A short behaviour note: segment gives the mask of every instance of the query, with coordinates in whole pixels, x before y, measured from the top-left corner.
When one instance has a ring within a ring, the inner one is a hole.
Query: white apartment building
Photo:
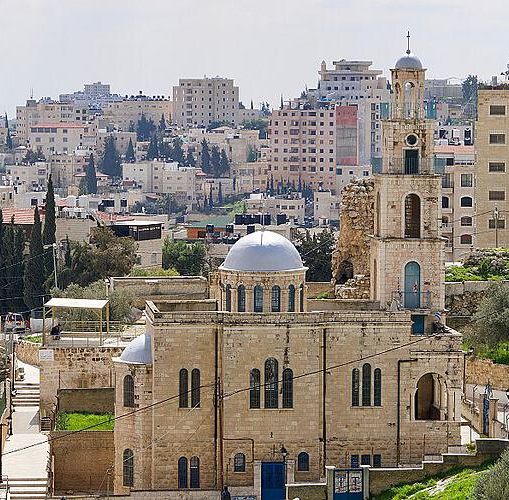
[[[10,183],[14,185],[22,185],[26,191],[39,191],[45,189],[50,172],[50,167],[48,162],[37,162],[31,165],[18,164],[6,166],[6,176]]]
[[[96,139],[97,129],[95,123],[86,123],[82,124],[74,123],[42,123],[30,127],[28,134],[27,147],[35,151],[41,151],[45,157],[55,154],[65,154],[74,153],[77,149],[94,151],[96,146]]]
[[[235,86],[232,79],[215,77],[211,78],[193,78],[179,79],[179,85],[173,87],[173,97],[174,113],[173,120],[176,125],[183,127],[207,126],[216,121],[223,121],[235,124],[239,123],[239,88]]]
[[[66,188],[78,185],[77,175],[84,174],[88,163],[90,151],[86,150],[78,150],[77,152],[66,154],[52,154],[46,158],[50,165],[50,169],[55,187],[67,189]],[[98,162],[98,158],[96,158],[96,167]]]
[[[368,177],[372,175],[372,169],[371,165],[367,164],[368,165],[354,165],[338,166],[336,169],[336,186],[334,192],[338,197],[340,201],[341,200],[343,188],[355,178]]]
[[[475,155],[474,146],[444,146],[435,146],[434,152],[437,170],[443,171],[442,184],[442,235],[447,239],[445,257],[447,261],[454,262],[458,261],[476,247],[476,231],[477,223],[475,193]]]
[[[340,196],[334,195],[329,191],[315,191],[313,194],[313,206],[314,210],[313,215],[315,223],[322,225],[327,225],[332,222],[339,222],[339,216],[341,201]]]
[[[386,77],[381,76],[382,70],[371,69],[372,61],[341,60],[333,62],[333,68],[327,68],[326,62],[322,60],[317,88],[309,90],[306,98],[312,102],[332,102],[342,105],[350,105],[354,104],[358,106],[358,137],[359,155],[358,162],[363,164],[372,162],[379,163],[382,154],[381,133],[381,126],[380,121],[390,100],[390,94]]]
[[[257,214],[259,213],[271,215],[271,223],[275,225],[277,214],[285,214],[288,221],[298,224],[304,222],[305,210],[305,200],[300,193],[295,193],[284,195],[268,196],[262,193],[257,194],[251,194],[250,198],[245,201],[247,214]]]

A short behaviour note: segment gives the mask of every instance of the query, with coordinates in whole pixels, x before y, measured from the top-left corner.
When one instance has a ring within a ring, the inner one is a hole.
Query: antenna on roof
[[[30,98],[31,99],[33,99],[33,87],[31,87]]]
[[[407,49],[406,53],[409,55],[411,53],[410,48],[410,33],[411,32],[407,31]]]

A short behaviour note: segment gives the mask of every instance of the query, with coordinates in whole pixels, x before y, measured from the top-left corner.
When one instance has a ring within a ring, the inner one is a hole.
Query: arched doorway
[[[447,393],[445,381],[441,376],[435,373],[427,373],[420,378],[417,384],[417,388],[414,399],[414,416],[415,420],[447,420]]]
[[[420,272],[420,266],[416,261],[412,261],[406,264],[404,272],[404,307],[411,309],[420,308],[420,283],[421,279]]]
[[[337,282],[340,284],[345,284],[349,279],[353,278],[354,274],[353,265],[350,261],[345,260],[340,263],[338,270],[338,275]]]

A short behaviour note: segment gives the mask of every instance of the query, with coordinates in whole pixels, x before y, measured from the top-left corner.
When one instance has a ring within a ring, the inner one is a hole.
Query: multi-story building
[[[476,181],[475,188],[477,235],[477,246],[481,248],[494,247],[509,247],[509,104],[509,86],[506,84],[498,86],[487,86],[481,87],[478,93],[478,106],[477,123],[475,135],[476,161]]]
[[[454,101],[458,102],[462,100],[463,96],[462,83],[451,79],[426,79],[424,90],[424,99],[428,100],[432,99]]]
[[[73,103],[78,103],[86,105],[96,109],[101,109],[107,102],[121,101],[122,97],[117,94],[111,94],[110,84],[104,84],[99,81],[94,83],[84,85],[84,90],[66,94],[60,94],[59,99],[60,102]]]
[[[313,196],[313,216],[315,223],[322,225],[326,225],[339,222],[339,215],[341,203],[341,197],[338,195],[334,195],[329,191],[314,191]]]
[[[66,123],[71,124],[78,123],[80,126],[84,122],[88,122],[90,118],[90,113],[87,105],[79,103],[57,102],[50,99],[41,99],[39,102],[32,99],[27,101],[25,106],[17,106],[16,111],[16,141],[18,145],[26,145],[29,139],[29,135],[33,126],[45,123]]]
[[[226,122],[237,125],[239,114],[239,88],[235,86],[233,79],[215,77],[213,78],[191,78],[179,80],[179,85],[173,87],[174,123],[183,127],[207,126],[214,122]]]
[[[48,162],[37,162],[33,164],[22,164],[6,165],[6,175],[12,185],[23,185],[26,191],[34,191],[46,189],[47,182],[50,172],[50,167]]]
[[[474,146],[460,146],[435,146],[434,150],[435,158],[435,164],[443,171],[442,182],[442,196],[441,200],[442,210],[442,234],[446,239],[445,260],[457,262],[476,246],[476,226],[477,222],[475,196],[475,155]]]
[[[141,94],[136,96],[126,97],[120,101],[105,103],[103,107],[103,114],[102,119],[107,126],[111,125],[123,131],[136,130],[137,122],[144,115],[147,120],[152,120],[155,126],[158,126],[163,115],[167,125],[172,121],[172,101],[162,96],[146,96]]]
[[[109,131],[105,129],[99,129],[97,132],[97,141],[95,154],[100,158],[103,154],[106,140],[110,137],[113,137],[114,143],[117,151],[120,156],[125,155],[130,139],[135,149],[136,145],[136,141],[137,137],[136,132],[120,131],[119,130]]]
[[[306,98],[313,104],[320,102],[333,102],[341,105],[356,105],[358,110],[357,120],[358,140],[358,162],[363,164],[372,163],[376,166],[380,165],[382,152],[380,120],[388,106],[390,95],[386,78],[382,76],[382,71],[370,68],[372,61],[343,60],[333,62],[333,68],[327,68],[326,62],[322,61],[319,73],[320,78],[316,89],[309,89]]]
[[[96,145],[96,140],[97,128],[95,123],[65,123],[59,122],[51,123],[41,123],[30,127],[28,134],[27,147],[35,151],[39,151],[43,153],[45,157],[55,154],[71,154],[80,149],[94,152]]]
[[[305,200],[300,193],[295,193],[280,195],[270,196],[260,193],[258,194],[251,194],[250,198],[245,200],[246,208],[246,213],[251,214],[269,214],[271,217],[271,222],[275,224],[277,220],[277,215],[282,214],[286,215],[286,219],[291,222],[298,224],[304,222],[305,210]]]
[[[53,154],[48,156],[47,159],[50,165],[50,169],[55,187],[66,189],[72,186],[77,186],[78,182],[76,176],[80,174],[84,174],[87,165],[90,152],[86,150],[81,149],[76,152],[65,154]]]

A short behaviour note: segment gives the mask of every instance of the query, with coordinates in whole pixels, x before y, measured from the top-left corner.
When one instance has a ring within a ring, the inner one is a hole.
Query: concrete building
[[[499,86],[485,86],[480,89],[478,95],[478,115],[475,135],[476,161],[476,179],[475,190],[477,226],[477,246],[481,248],[509,246],[509,200],[508,196],[509,186],[508,160],[509,156],[509,88],[506,84]]]
[[[322,225],[326,225],[339,222],[339,218],[341,202],[341,197],[338,195],[334,195],[329,191],[314,191],[313,196],[313,217],[316,224]]]
[[[122,97],[117,94],[111,94],[110,84],[104,84],[100,82],[101,81],[88,84],[84,84],[84,90],[66,94],[60,94],[59,99],[60,102],[80,104],[81,105],[85,105],[99,110],[107,103],[118,101],[122,101]]]
[[[363,178],[368,177],[372,175],[372,168],[370,164],[366,165],[341,165],[336,168],[336,186],[334,191],[341,200],[341,194],[344,187],[348,184],[355,178]]]
[[[441,101],[444,100],[460,102],[463,98],[463,92],[461,82],[454,79],[425,79],[424,98],[426,101],[433,99]]]
[[[6,165],[6,175],[12,185],[22,185],[26,191],[30,191],[45,190],[50,171],[50,167],[48,162],[37,162],[31,165],[20,164]]]
[[[443,171],[442,180],[442,234],[447,240],[445,246],[445,260],[457,262],[467,255],[471,250],[477,246],[476,235],[477,218],[476,214],[475,187],[475,155],[474,146],[435,146],[434,150],[435,158],[435,164]]]
[[[79,181],[76,176],[85,173],[90,151],[79,149],[73,153],[63,154],[53,154],[48,156],[47,159],[50,165],[50,169],[55,187],[65,189],[67,189],[72,186],[78,186]]]
[[[105,129],[99,129],[97,132],[97,141],[95,154],[99,159],[103,154],[106,140],[110,137],[113,137],[116,149],[119,155],[123,156],[126,152],[129,142],[131,139],[134,148],[136,147],[136,143],[137,137],[136,132],[121,131],[117,130],[109,131]]]
[[[239,88],[235,86],[233,79],[215,77],[213,78],[195,78],[179,79],[179,85],[173,87],[174,123],[182,127],[194,127],[199,126],[206,127],[213,122],[226,122],[236,125],[239,121]]]
[[[296,224],[301,224],[304,222],[305,210],[305,200],[300,193],[294,193],[283,195],[268,196],[262,193],[250,195],[249,199],[245,200],[247,214],[256,214],[261,213],[270,215],[272,224],[276,223],[277,215],[284,214],[287,220]]]

